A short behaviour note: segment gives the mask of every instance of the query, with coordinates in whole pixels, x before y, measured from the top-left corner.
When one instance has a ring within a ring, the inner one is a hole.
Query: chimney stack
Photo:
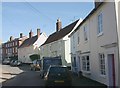
[[[57,32],[60,31],[61,27],[62,29],[62,24],[59,18],[57,20],[56,26],[56,30]]]
[[[13,39],[13,36],[10,36],[10,41],[14,40]]]
[[[37,29],[37,37],[41,36],[40,35],[40,29]]]
[[[29,38],[32,38],[33,34],[32,29],[29,33]]]
[[[96,9],[104,0],[100,1],[102,0],[94,0],[95,6]]]
[[[24,37],[23,36],[23,33],[20,33],[20,38]]]

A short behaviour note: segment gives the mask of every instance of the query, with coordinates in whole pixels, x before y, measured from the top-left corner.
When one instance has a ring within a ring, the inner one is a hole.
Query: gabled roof
[[[62,38],[71,32],[79,20],[76,20],[76,21],[61,29],[60,30],[60,31],[55,32],[49,36],[43,45],[56,41]]]
[[[27,38],[21,45],[19,48],[27,47],[34,44],[35,42],[35,40],[36,42],[38,38],[37,35],[30,38]]]

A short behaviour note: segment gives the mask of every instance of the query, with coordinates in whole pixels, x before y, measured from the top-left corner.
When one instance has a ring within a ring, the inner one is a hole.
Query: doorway
[[[109,86],[114,86],[115,88],[115,67],[114,58],[114,54],[108,54],[108,75],[109,79],[108,77],[109,81]]]

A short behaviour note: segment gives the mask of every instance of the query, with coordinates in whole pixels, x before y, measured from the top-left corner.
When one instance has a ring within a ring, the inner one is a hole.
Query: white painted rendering
[[[29,56],[33,54],[40,54],[40,48],[39,47],[46,41],[47,37],[45,34],[46,33],[42,33],[35,43],[32,45],[27,47],[19,48],[18,51],[18,60],[23,62],[24,63],[31,63],[31,60]]]
[[[120,0],[115,0],[115,4],[116,18],[117,24],[117,28],[118,42],[118,51],[119,55],[118,66],[118,75],[119,73],[120,74],[120,68],[119,70],[120,64]],[[119,74],[117,80],[118,80],[118,85],[120,88],[120,76]]]
[[[115,85],[118,86],[118,52],[118,46],[117,33],[117,29],[119,30],[119,28],[117,28],[116,21],[115,6],[114,2],[106,2],[98,8],[97,11],[92,14],[79,28],[75,33],[71,34],[70,39],[71,37],[71,53],[73,54],[72,58],[74,55],[78,59],[77,57],[80,56],[80,63],[77,64],[77,68],[76,73],[79,71],[82,71],[83,75],[97,81],[109,86],[111,86],[113,79],[111,82],[110,80],[110,76],[109,72],[110,72],[109,66],[110,60],[108,56],[110,54],[114,54],[115,73]],[[90,65],[90,71],[83,71],[82,68],[82,56],[86,56],[84,55],[89,55]],[[100,70],[100,65],[99,56],[98,58],[99,53],[104,53],[105,57],[105,69],[106,75],[101,75]],[[103,31],[102,33],[98,35],[97,32],[97,17],[99,13],[102,13],[103,19]],[[83,30],[85,25],[87,25],[88,31],[88,41],[85,41],[84,38],[84,32]],[[80,43],[78,44],[77,45],[78,40],[74,37],[78,37],[77,35],[79,32],[80,41],[79,39]],[[75,61],[79,62],[78,60]],[[75,71],[74,68],[73,70]],[[74,46],[75,44],[75,48]]]
[[[70,52],[71,54],[70,43],[70,38],[68,37],[78,26],[81,22],[83,20],[80,19],[75,26],[72,31],[61,39],[58,40],[50,43],[48,44],[46,44],[41,47],[42,51],[41,56],[44,57],[48,57],[61,56],[62,60],[62,64],[64,65],[71,66],[71,56]]]

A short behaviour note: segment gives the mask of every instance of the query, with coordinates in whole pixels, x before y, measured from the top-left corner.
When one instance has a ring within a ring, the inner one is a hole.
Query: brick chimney
[[[40,35],[40,29],[37,29],[37,37],[41,36]]]
[[[59,18],[57,20],[56,27],[56,31],[60,31],[61,27],[62,29],[62,24]]]
[[[13,39],[13,36],[10,36],[10,41],[14,40]]]
[[[23,36],[23,33],[20,33],[20,38],[24,37]]]
[[[32,29],[29,33],[29,38],[32,38],[33,34]]]

